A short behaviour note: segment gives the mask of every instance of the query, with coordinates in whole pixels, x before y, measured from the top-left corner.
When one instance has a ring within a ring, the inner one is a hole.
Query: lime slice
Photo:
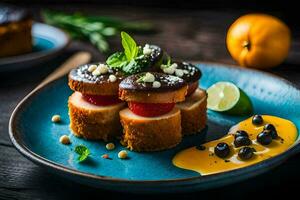
[[[253,109],[252,108],[252,104],[249,98],[244,91],[243,91],[231,82],[218,82],[213,85],[207,89],[208,97],[208,101],[207,105],[208,109],[219,112],[223,112],[234,115],[244,115],[251,114]]]

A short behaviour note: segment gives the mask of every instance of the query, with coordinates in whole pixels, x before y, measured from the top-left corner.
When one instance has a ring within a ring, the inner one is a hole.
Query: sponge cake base
[[[120,111],[120,115],[121,123],[123,127],[123,137],[121,143],[125,146],[131,150],[138,151],[156,151],[163,150],[171,148],[175,146],[180,142],[182,138],[181,129],[181,122],[180,109],[176,108],[164,115],[156,117],[145,117],[139,116],[135,114],[127,108]]]
[[[201,130],[205,128],[207,120],[207,113],[206,115],[207,107],[207,96],[205,91],[198,88],[191,96],[187,97],[185,101],[177,104],[176,107],[180,108],[181,114],[181,118],[182,134],[185,135],[189,135],[199,133]]]
[[[125,103],[121,103],[113,105],[107,106],[100,106],[94,105],[84,100],[81,93],[75,91],[69,98],[68,105],[69,109],[70,123],[70,127],[74,135],[88,139],[100,139],[106,141],[121,136],[122,132],[122,128],[120,122],[119,111],[125,107]]]

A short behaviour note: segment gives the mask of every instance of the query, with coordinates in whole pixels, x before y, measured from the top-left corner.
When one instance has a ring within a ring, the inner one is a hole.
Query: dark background
[[[225,48],[225,37],[227,28],[238,16],[251,12],[264,12],[272,14],[284,20],[292,30],[293,40],[291,50],[288,58],[283,64],[268,71],[283,77],[300,86],[300,30],[298,6],[290,1],[244,1],[198,0],[196,4],[191,1],[123,1],[119,0],[89,1],[70,1],[47,0],[42,2],[25,0],[21,1],[0,1],[9,2],[26,7],[32,11],[36,20],[40,20],[39,13],[41,9],[52,9],[71,12],[78,11],[88,14],[108,15],[130,20],[145,20],[154,23],[158,30],[155,34],[141,35],[134,35],[137,40],[157,44],[168,51],[174,58],[192,61],[205,61],[235,64]],[[93,60],[104,60],[105,56],[100,53],[92,46],[86,42],[74,41],[65,52],[54,60],[40,67],[11,74],[0,75],[0,199],[90,199],[94,198],[133,199],[151,199],[166,198],[181,199],[185,198],[194,199],[206,198],[213,199],[233,198],[238,199],[249,197],[258,198],[256,197],[268,198],[272,196],[289,195],[298,195],[299,181],[300,155],[296,155],[280,166],[267,173],[246,181],[216,189],[194,193],[158,196],[152,195],[143,195],[123,194],[95,189],[64,180],[49,173],[26,159],[16,151],[9,140],[7,127],[10,115],[17,103],[56,67],[68,57],[78,50],[87,50],[93,54]],[[120,48],[119,37],[110,40],[113,50]]]

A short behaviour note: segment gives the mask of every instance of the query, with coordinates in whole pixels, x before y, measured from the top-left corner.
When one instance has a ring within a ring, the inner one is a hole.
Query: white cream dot
[[[182,77],[184,74],[183,70],[181,69],[176,69],[175,71],[175,75],[178,77]]]
[[[160,88],[161,87],[161,83],[158,81],[154,81],[152,85],[154,89],[155,88]]]
[[[97,65],[90,65],[88,68],[89,73],[90,72],[93,72],[97,67]]]
[[[107,66],[108,65],[103,64],[99,64],[97,68],[98,71],[99,69],[100,74],[104,74],[108,73],[109,69]]]
[[[101,73],[98,68],[96,69],[92,72],[92,75],[97,76],[101,75]]]
[[[114,75],[113,74],[109,75],[109,81],[111,82],[115,82],[117,79],[118,78]]]
[[[155,80],[155,78],[153,74],[148,72],[147,72],[143,78],[143,81],[146,82],[154,82]]]

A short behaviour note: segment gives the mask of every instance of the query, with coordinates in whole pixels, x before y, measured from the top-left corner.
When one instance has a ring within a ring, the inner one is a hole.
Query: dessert
[[[195,133],[203,129],[206,123],[206,92],[198,88],[198,83],[201,76],[200,70],[191,64],[183,62],[171,64],[169,57],[166,64],[162,64],[167,56],[159,46],[146,44],[143,47],[136,44],[133,38],[123,31],[121,35],[124,51],[114,53],[107,59],[106,64],[90,64],[81,66],[71,71],[69,75],[69,85],[71,89],[75,91],[69,98],[70,127],[74,134],[89,139],[101,139],[106,141],[113,138],[121,138],[121,143],[131,150],[138,151],[155,151],[167,149],[176,146],[181,140],[183,134],[188,134]],[[124,109],[126,101],[128,108]]]
[[[184,80],[175,76],[152,72],[151,73],[147,72],[134,75],[127,77],[120,83],[119,90],[119,96],[121,100],[128,102],[129,107],[120,112],[120,117],[123,130],[122,144],[131,150],[140,151],[155,151],[167,149],[176,146],[182,139],[180,110],[174,104],[178,102],[184,101],[187,90],[187,85]]]
[[[106,141],[121,135],[121,126],[119,116],[119,111],[124,108],[125,104],[118,99],[118,87],[120,82],[124,77],[122,73],[118,71],[110,69],[104,64],[99,64],[90,64],[84,65],[72,70],[69,74],[69,85],[71,89],[75,91],[69,98],[68,102],[70,119],[70,127],[74,135],[88,139],[101,139]]]
[[[181,110],[182,126],[183,134],[188,135],[198,133],[205,128],[207,119],[206,112],[207,101],[207,97],[206,92],[198,87],[199,83],[199,79],[201,78],[201,71],[195,66],[189,63],[185,62],[175,62],[171,64],[171,61],[168,61],[167,64],[161,66],[160,68],[164,73],[174,75],[181,78],[186,81],[188,85],[188,89],[185,101],[177,104],[177,107]]]
[[[32,49],[32,39],[31,35],[32,19],[30,14],[24,9],[19,8],[15,6],[11,6],[4,4],[0,4],[0,41],[1,45],[0,52],[0,57],[4,57],[17,55],[30,52]]]

